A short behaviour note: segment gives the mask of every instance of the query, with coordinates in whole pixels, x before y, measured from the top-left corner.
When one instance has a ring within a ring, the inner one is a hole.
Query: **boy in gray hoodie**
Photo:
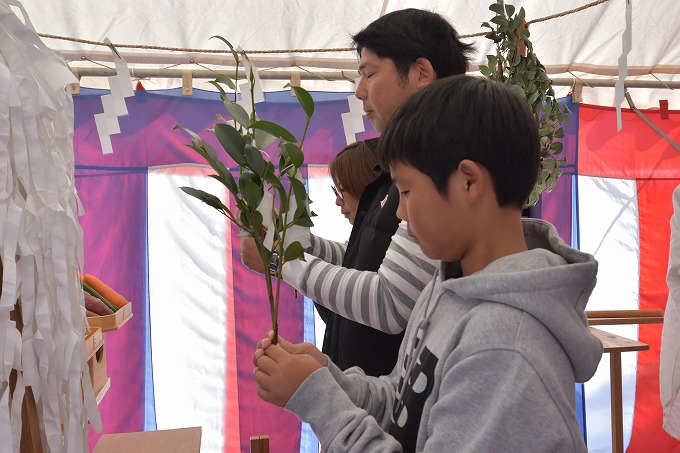
[[[400,191],[399,217],[408,222],[408,231],[429,258],[441,260],[440,269],[417,302],[405,332],[396,367],[389,376],[368,377],[358,367],[342,372],[311,344],[291,344],[282,339],[276,346],[267,337],[259,343],[254,358],[259,397],[289,410],[311,425],[325,452],[409,451],[454,452],[586,452],[575,413],[575,384],[592,378],[602,354],[602,344],[589,332],[584,309],[596,281],[597,263],[592,256],[566,246],[549,222],[521,218],[521,209],[536,181],[540,159],[537,125],[525,99],[508,86],[478,78],[458,76],[440,80],[410,96],[392,117],[380,141],[381,159]]]

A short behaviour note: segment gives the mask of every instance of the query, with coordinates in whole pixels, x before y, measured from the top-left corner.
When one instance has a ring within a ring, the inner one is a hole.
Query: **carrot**
[[[85,274],[83,277],[83,281],[86,283],[101,295],[109,302],[116,307],[120,308],[129,302],[121,295],[107,285],[102,281],[96,277],[90,274]]]

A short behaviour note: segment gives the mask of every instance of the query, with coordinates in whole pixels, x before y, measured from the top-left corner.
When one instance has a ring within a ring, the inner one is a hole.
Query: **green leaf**
[[[223,101],[227,101],[228,100],[228,96],[226,92],[220,84],[213,80],[208,82],[209,83],[216,87],[219,91],[220,93],[220,97]]]
[[[255,232],[255,236],[257,237],[261,236],[262,227],[263,221],[263,216],[259,211],[255,210],[249,217],[249,225],[253,232]]]
[[[501,27],[506,26],[507,28],[508,24],[508,20],[505,17],[501,16],[494,16],[490,21],[500,26]]]
[[[293,142],[297,141],[293,134],[278,124],[270,121],[264,120],[259,120],[254,122],[250,125],[253,129],[257,129],[262,130],[278,138],[288,141]]]
[[[217,154],[213,147],[202,139],[194,132],[179,125],[176,125],[174,129],[181,129],[192,135],[192,144],[189,146],[201,155],[214,170],[217,171],[220,177],[226,178],[225,174],[228,172],[225,165],[221,162],[217,156]]]
[[[558,141],[554,141],[551,145],[551,150],[553,150],[555,154],[558,154],[562,152],[563,150],[563,146],[562,142]]]
[[[255,141],[256,145],[259,149],[264,150],[270,146],[278,138],[270,134],[265,131],[259,129],[255,129]]]
[[[261,181],[258,175],[246,169],[246,171],[242,172],[239,176],[238,183],[239,189],[241,193],[244,193],[246,188],[246,181],[250,180],[253,183],[257,185],[261,185]]]
[[[282,183],[277,176],[272,173],[266,172],[264,176],[265,181],[275,188],[278,191],[281,198],[285,197],[285,189]]]
[[[202,139],[196,133],[189,129],[184,127],[179,124],[176,124],[172,130],[176,130],[180,129],[184,131],[189,134],[192,138],[193,141],[202,141]]]
[[[234,196],[238,196],[238,188],[236,184],[235,180],[232,175],[228,170],[223,178],[219,175],[208,175],[217,180],[225,186]]]
[[[498,3],[493,3],[489,6],[489,10],[499,15],[503,15],[504,13],[503,8],[503,4],[502,6],[501,2],[496,2]]]
[[[305,186],[303,182],[296,178],[290,178],[290,182],[296,202],[297,206],[294,216],[295,220],[299,217],[305,212],[308,198],[306,191]]]
[[[288,245],[288,246],[284,252],[283,262],[288,262],[293,260],[298,259],[304,256],[304,249],[299,241],[295,241]]]
[[[248,213],[246,209],[240,209],[240,213],[239,218],[241,222],[243,225],[248,227],[248,230],[250,225],[248,218]],[[251,234],[247,234],[251,236],[253,235]]]
[[[301,87],[297,86],[292,87],[295,93],[299,103],[300,104],[308,119],[311,118],[314,112],[314,102],[312,97],[307,90]]]
[[[505,6],[505,10],[508,16],[512,16],[513,15],[515,11],[515,7],[512,5],[509,4]]]
[[[516,52],[513,57],[512,65],[515,66],[519,65],[521,61],[522,55],[518,52]]]
[[[491,79],[494,75],[493,73],[489,68],[489,67],[484,65],[480,65],[479,68],[480,72],[486,77]]]
[[[541,94],[537,91],[534,91],[529,95],[528,100],[530,104],[532,104],[539,98],[537,97]]]
[[[252,173],[243,173],[239,179],[239,185],[240,191],[246,203],[249,212],[254,212],[259,205],[264,195],[264,190],[261,184],[259,177]]]
[[[520,21],[520,23],[523,23],[525,21],[525,17],[526,17],[525,11],[523,7],[521,7],[518,14],[518,17]]]
[[[294,143],[288,142],[282,142],[280,145],[281,150],[283,155],[290,160],[293,165],[296,169],[301,167],[304,162],[304,155],[302,151],[299,146]]]
[[[275,172],[273,163],[269,161],[265,160],[265,169],[263,175],[264,176],[270,175],[275,177]],[[264,153],[265,155],[267,154],[265,153]]]
[[[301,204],[300,202],[304,203],[306,200],[306,193],[305,184],[300,180],[296,178],[290,178],[290,183],[299,205]]]
[[[239,124],[246,129],[250,127],[250,117],[246,110],[240,105],[236,103],[229,101],[224,102],[225,107],[235,120]]]
[[[295,167],[291,162],[290,164],[286,165],[286,166],[279,169],[279,174],[281,175],[285,175],[294,176],[296,168]]]
[[[294,225],[299,226],[305,227],[309,227],[310,228],[314,226],[314,224],[309,216],[301,216],[294,221]]]
[[[224,38],[218,35],[215,35],[211,37],[211,39],[216,38],[224,42],[229,48],[237,66],[240,60],[238,54],[234,49],[234,48],[230,42]]]
[[[488,67],[491,68],[496,68],[498,63],[498,57],[495,55],[487,55],[487,59]]]
[[[214,127],[216,137],[222,146],[233,160],[240,166],[246,164],[246,161],[244,153],[245,141],[243,137],[232,125],[219,123]]]
[[[540,194],[540,191],[537,186],[536,186],[530,195],[530,196],[526,204],[527,208],[528,207],[534,206],[537,202]]]
[[[526,97],[525,94],[524,90],[521,86],[514,84],[509,86],[516,91],[519,94],[524,97]]]
[[[265,160],[263,159],[261,151],[255,147],[251,145],[245,144],[244,151],[245,157],[250,167],[258,176],[262,176],[264,174],[265,166]]]
[[[228,208],[223,204],[219,198],[214,195],[199,189],[184,186],[179,188],[184,192],[198,199],[208,205],[212,207],[223,214],[227,214]]]
[[[230,77],[225,74],[218,74],[218,75],[215,79],[213,85],[217,86],[221,86],[218,84],[223,84],[227,85],[230,89],[235,90],[236,88],[234,83],[231,79]]]
[[[518,30],[523,23],[523,20],[518,17],[514,17],[509,23],[509,24],[512,30]]]
[[[551,133],[553,129],[551,125],[550,124],[546,124],[546,125],[540,128],[539,130],[539,134],[542,136],[547,136]]]

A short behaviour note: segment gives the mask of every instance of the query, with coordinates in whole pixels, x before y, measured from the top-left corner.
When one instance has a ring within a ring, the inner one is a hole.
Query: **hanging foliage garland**
[[[562,156],[563,146],[561,140],[564,136],[563,123],[568,123],[570,111],[567,106],[559,103],[556,99],[551,80],[534,52],[525,18],[525,12],[523,7],[516,14],[516,8],[512,5],[505,5],[503,0],[498,0],[488,7],[495,15],[489,22],[485,22],[481,25],[491,31],[485,36],[494,42],[496,50],[495,55],[487,55],[488,65],[480,65],[480,72],[489,79],[510,85],[518,90],[528,101],[539,126],[539,134],[541,145],[541,165],[536,184],[527,202],[528,207],[536,204],[542,193],[552,191],[562,173],[561,165],[566,164],[566,158]]]

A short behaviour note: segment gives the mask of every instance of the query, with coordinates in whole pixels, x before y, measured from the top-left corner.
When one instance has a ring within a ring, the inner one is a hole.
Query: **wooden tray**
[[[87,318],[90,326],[98,327],[101,328],[102,332],[107,332],[117,330],[122,326],[133,316],[132,309],[132,305],[129,301],[128,303],[119,308],[114,314],[102,316],[93,316]]]

